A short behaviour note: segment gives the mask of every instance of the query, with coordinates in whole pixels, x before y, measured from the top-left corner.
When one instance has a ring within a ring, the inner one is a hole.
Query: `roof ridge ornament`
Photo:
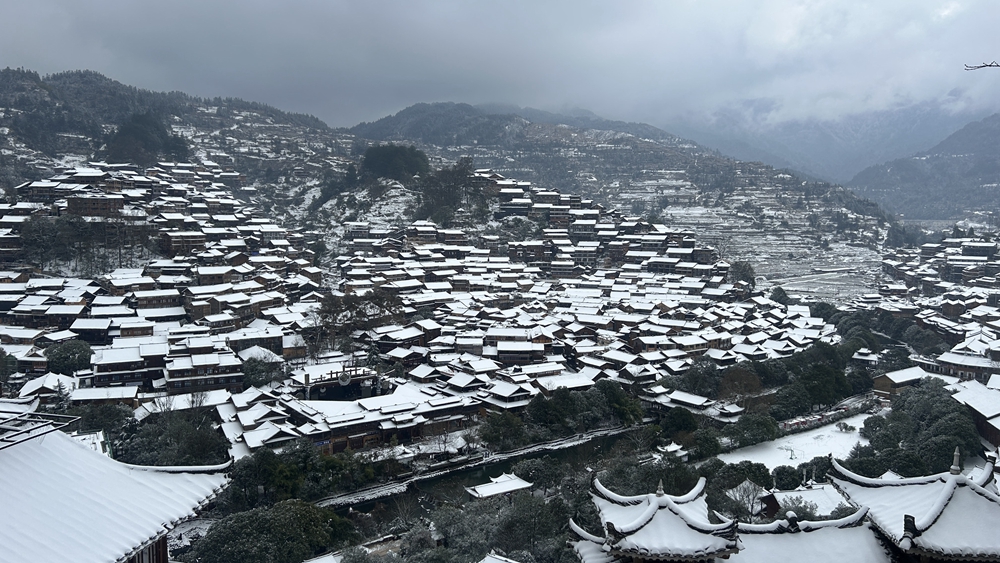
[[[664,492],[662,479],[660,479],[658,485],[658,487],[656,491],[656,497],[660,497],[664,496]]]
[[[949,470],[952,475],[961,475],[960,456],[960,450],[958,446],[956,446],[953,458],[953,463]]]

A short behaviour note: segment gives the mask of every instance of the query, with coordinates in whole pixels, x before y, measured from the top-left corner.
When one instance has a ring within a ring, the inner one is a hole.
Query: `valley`
[[[975,424],[1000,397],[988,386],[998,320],[996,244],[971,231],[916,248],[894,249],[907,232],[876,204],[844,188],[755,162],[741,162],[647,125],[538,113],[538,120],[462,104],[418,104],[374,122],[336,130],[318,120],[250,102],[138,91],[93,73],[38,74],[0,71],[0,175],[7,198],[0,214],[0,372],[5,393],[0,408],[27,415],[28,439],[62,416],[110,468],[124,462],[198,473],[214,489],[192,500],[210,519],[158,537],[156,546],[184,561],[224,561],[235,547],[259,554],[271,546],[266,534],[323,523],[311,552],[325,561],[442,555],[457,563],[489,542],[530,561],[588,560],[607,540],[585,530],[601,530],[603,499],[698,499],[698,507],[728,528],[721,554],[750,558],[736,545],[762,525],[781,526],[779,510],[799,510],[806,525],[835,530],[843,518],[858,523],[868,514],[837,493],[820,509],[792,493],[824,495],[833,482],[941,473],[981,454],[980,440],[997,438]],[[929,402],[939,405],[934,415],[894,417],[883,405],[905,413]],[[985,464],[970,463],[967,481],[979,483]],[[786,497],[763,510],[768,485]],[[530,515],[532,531],[503,536]],[[337,547],[379,544],[370,551],[336,552]],[[495,478],[480,466],[517,473]],[[858,528],[859,541],[875,542],[867,528]],[[892,432],[923,437],[902,443]],[[898,397],[922,396],[916,407]],[[442,532],[452,545],[434,544]]]

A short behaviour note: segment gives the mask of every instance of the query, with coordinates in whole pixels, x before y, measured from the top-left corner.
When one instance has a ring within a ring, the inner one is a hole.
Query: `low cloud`
[[[963,65],[1000,59],[997,9],[989,2],[886,0],[874,3],[823,1],[745,3],[706,1],[596,3],[575,1],[490,3],[450,1],[425,2],[253,1],[236,3],[43,0],[7,8],[0,29],[0,65],[31,68],[43,73],[88,68],[130,85],[157,90],[178,90],[201,96],[234,96],[313,114],[336,126],[376,119],[419,101],[499,102],[553,109],[566,106],[588,108],[605,117],[661,123],[675,115],[709,114],[724,109],[753,107],[755,118],[773,123],[791,119],[826,118],[934,101],[956,110],[994,108],[1000,70],[963,71]]]

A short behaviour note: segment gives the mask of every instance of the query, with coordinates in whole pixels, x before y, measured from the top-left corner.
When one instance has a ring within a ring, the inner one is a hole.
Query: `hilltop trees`
[[[586,391],[571,391],[564,388],[557,389],[549,399],[540,394],[535,396],[527,406],[523,419],[508,411],[490,414],[478,429],[478,437],[492,449],[500,451],[514,449],[528,443],[551,439],[607,425],[630,425],[642,420],[642,410],[637,400],[631,397],[615,382],[602,380]]]
[[[280,381],[285,375],[279,363],[270,363],[257,358],[251,357],[244,361],[241,369],[244,375],[243,382],[244,389],[251,387],[263,387],[274,381]]]
[[[419,186],[421,197],[421,205],[416,214],[416,219],[430,219],[440,224],[446,225],[450,222],[455,213],[460,207],[474,205],[485,205],[485,199],[481,189],[477,190],[472,185],[471,180],[474,171],[472,157],[462,157],[454,166],[443,168],[421,179]]]
[[[727,464],[714,460],[722,467],[707,464],[699,470],[703,475],[707,473],[708,483],[706,490],[706,500],[710,508],[746,522],[751,520],[757,506],[759,494],[773,483],[770,473],[765,465],[746,460],[733,464]]]
[[[134,434],[138,426],[133,409],[125,404],[106,404],[92,405],[77,406],[70,408],[66,414],[80,418],[69,427],[73,431],[88,432],[103,431],[108,440],[115,458],[120,452],[123,440]]]
[[[344,192],[348,192],[356,187],[362,181],[354,164],[349,164],[343,177],[328,173],[320,187],[320,192],[318,196],[310,202],[308,207],[309,211],[315,211],[319,209],[334,197]]]
[[[14,391],[10,382],[11,376],[18,371],[18,363],[16,357],[0,350],[0,397],[4,396],[8,393]]]
[[[887,312],[879,313],[861,310],[848,313],[832,312],[827,321],[836,325],[845,342],[855,340],[859,342],[859,346],[869,347],[876,351],[881,351],[883,346],[877,333],[905,343],[911,347],[918,353],[926,355],[936,355],[948,350],[948,345],[934,331],[919,327],[913,319],[904,317],[898,318]]]
[[[336,492],[350,491],[395,474],[403,467],[393,459],[374,462],[348,451],[330,455],[320,452],[313,443],[304,438],[286,445],[279,454],[264,447],[237,461],[231,469],[232,483],[219,498],[220,511],[228,513],[244,511],[291,499],[314,501]]]
[[[453,165],[432,171],[427,155],[415,147],[386,144],[367,147],[359,170],[350,165],[343,176],[330,175],[321,186],[320,193],[308,206],[311,211],[317,210],[335,196],[361,186],[366,186],[374,197],[384,191],[386,187],[379,179],[394,180],[417,192],[419,204],[413,211],[412,218],[418,220],[429,219],[443,226],[449,226],[457,212],[463,210],[478,218],[485,218],[489,211],[489,200],[482,184],[475,182],[472,157],[462,157]]]
[[[189,153],[187,142],[181,137],[170,133],[160,120],[151,113],[131,115],[117,130],[106,139],[104,156],[111,162],[127,162],[145,166],[152,165],[161,157],[182,161],[187,160]]]
[[[733,261],[728,272],[728,281],[734,283],[742,281],[748,283],[753,288],[756,284],[756,274],[754,268],[749,262],[743,261]]]
[[[777,422],[770,415],[755,413],[746,413],[734,424],[728,426],[725,430],[728,437],[741,448],[777,438],[779,431]]]
[[[366,175],[376,178],[388,178],[403,182],[410,182],[415,175],[424,176],[430,172],[429,162],[426,154],[412,146],[401,146],[389,144],[369,147],[365,152],[362,163],[362,172]]]
[[[162,412],[152,414],[135,429],[126,426],[116,458],[123,462],[139,465],[174,466],[209,465],[223,463],[228,457],[229,441],[213,425],[211,407],[203,407],[198,409],[174,410],[166,409]]]
[[[153,231],[148,224],[121,217],[109,217],[99,222],[91,222],[78,215],[68,214],[56,217],[33,215],[21,227],[22,248],[19,252],[19,259],[44,270],[61,262],[66,262],[77,271],[84,275],[95,275],[116,267],[126,267],[138,265],[143,258],[149,256]]]
[[[494,450],[503,451],[514,449],[528,443],[528,437],[524,427],[524,422],[516,415],[506,410],[501,413],[490,413],[478,428],[478,437],[489,447]]]

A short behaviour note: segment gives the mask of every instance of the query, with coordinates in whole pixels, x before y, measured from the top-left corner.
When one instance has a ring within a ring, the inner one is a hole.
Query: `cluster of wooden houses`
[[[155,200],[226,191],[225,217],[192,212],[193,196],[153,216],[167,255],[138,268],[118,269],[95,280],[39,278],[16,272],[0,275],[0,312],[7,326],[0,326],[0,342],[32,383],[22,389],[25,397],[56,398],[61,385],[80,401],[113,400],[141,403],[166,393],[187,398],[204,391],[225,390],[210,397],[236,456],[305,436],[331,452],[454,431],[488,410],[519,410],[538,394],[548,395],[560,388],[585,390],[605,378],[619,383],[657,409],[681,407],[725,421],[737,421],[741,408],[681,392],[657,382],[684,372],[701,359],[724,367],[742,361],[786,357],[818,341],[837,342],[835,327],[811,316],[808,307],[786,307],[751,293],[748,283],[727,281],[728,265],[696,241],[693,233],[629,218],[579,199],[479,172],[473,181],[493,183],[505,213],[520,213],[503,205],[530,201],[529,214],[545,209],[549,227],[539,241],[502,241],[420,221],[399,227],[399,240],[383,237],[380,244],[367,244],[373,230],[365,223],[349,224],[346,246],[355,250],[336,259],[337,292],[362,295],[375,289],[395,295],[402,303],[405,321],[354,334],[355,352],[306,357],[305,335],[316,326],[315,311],[323,297],[322,271],[310,265],[306,237],[258,217],[253,208],[235,197],[240,186],[210,181],[198,167],[147,170],[142,178],[123,169],[74,171],[49,183],[81,185],[75,175],[89,175],[92,189],[111,194],[143,190]],[[44,346],[74,339],[86,340],[95,348],[90,367],[67,381],[47,374]],[[241,363],[251,357],[280,365],[289,378],[268,388],[244,390]],[[560,224],[563,206],[575,220]],[[380,371],[371,361],[372,350],[379,356]],[[189,182],[176,182],[178,170]]]

